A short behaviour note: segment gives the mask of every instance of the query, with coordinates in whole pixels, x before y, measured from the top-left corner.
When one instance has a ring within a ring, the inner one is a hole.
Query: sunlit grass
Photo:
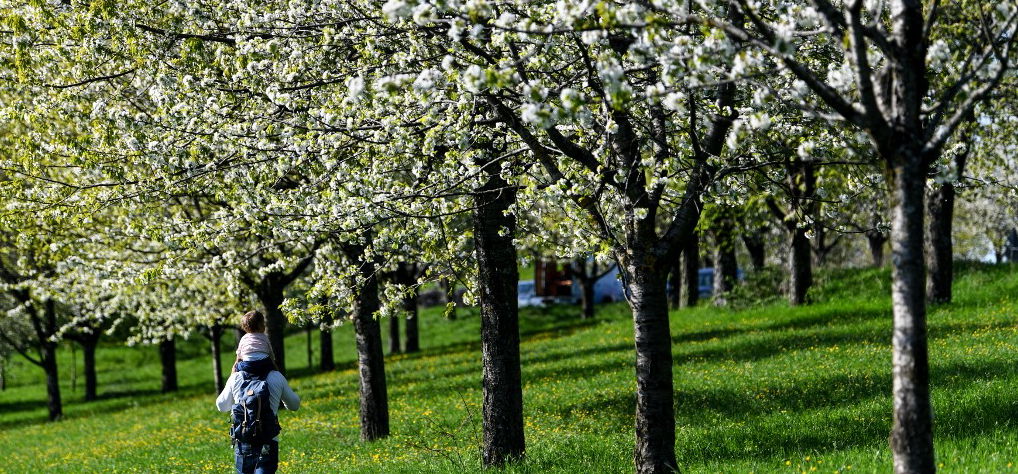
[[[793,309],[781,304],[737,311],[701,307],[672,313],[678,461],[687,472],[887,472],[891,464],[886,438],[890,427],[890,315],[887,271],[853,270],[824,275],[813,306]],[[422,313],[422,354],[386,357],[393,437],[371,444],[360,443],[357,421],[357,382],[351,327],[336,332],[338,370],[321,375],[307,369],[303,333],[289,337],[287,350],[292,384],[305,401],[301,412],[282,413],[281,465],[285,472],[471,472],[480,470],[480,362],[477,312],[462,310],[458,321],[444,321],[438,309]],[[102,347],[99,353],[101,401],[86,403],[65,383],[66,418],[58,423],[45,423],[44,391],[35,368],[22,363],[13,370],[15,386],[0,394],[0,470],[12,472],[53,471],[230,471],[232,463],[225,416],[214,411],[210,364],[204,339],[182,344],[180,370],[182,390],[178,395],[159,395],[158,359],[154,348]],[[631,319],[623,305],[601,306],[595,323],[580,322],[575,306],[522,312],[523,369],[528,451],[526,461],[508,467],[507,472],[624,472],[632,470],[634,381]],[[1006,471],[1018,462],[1018,324],[1014,297],[1018,284],[1015,267],[961,266],[955,303],[930,310],[931,362],[938,462],[949,472]],[[63,350],[63,375],[69,375],[69,351]]]

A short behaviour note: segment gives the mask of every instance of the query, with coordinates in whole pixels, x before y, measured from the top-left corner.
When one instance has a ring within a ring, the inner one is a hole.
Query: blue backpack
[[[271,440],[279,434],[281,430],[277,417],[270,405],[270,394],[265,374],[254,374],[244,371],[237,372],[242,378],[240,385],[240,397],[236,400],[232,410],[232,419],[231,436],[235,442],[239,442],[251,444],[263,444]]]

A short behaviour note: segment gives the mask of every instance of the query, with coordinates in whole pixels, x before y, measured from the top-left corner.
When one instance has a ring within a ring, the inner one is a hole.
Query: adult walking
[[[264,336],[264,317],[258,311],[251,311],[242,317],[242,327],[246,333],[238,348],[238,361],[222,392],[218,397],[216,403],[219,412],[233,412],[233,426],[230,433],[234,440],[236,468],[237,474],[274,474],[278,467],[278,411],[281,401],[287,410],[299,410],[300,399],[291,388],[283,375],[275,367],[271,360],[261,347],[259,336]],[[266,403],[271,411],[261,409]]]

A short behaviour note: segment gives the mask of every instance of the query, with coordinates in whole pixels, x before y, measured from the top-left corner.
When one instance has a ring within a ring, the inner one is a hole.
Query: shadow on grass
[[[831,324],[846,324],[871,321],[883,315],[880,311],[851,311],[845,310],[805,316],[791,321],[740,328],[728,328],[681,334],[673,338],[677,345],[673,350],[673,362],[679,371],[683,365],[724,360],[732,362],[753,362],[795,351],[829,347],[868,344],[888,344],[885,328],[869,326],[831,328]],[[627,371],[632,370],[632,343],[624,342],[575,350],[567,347],[533,356],[523,356],[523,383],[563,382],[574,379],[584,379],[619,370],[624,366]],[[398,383],[413,384],[418,395],[441,397],[461,390],[469,384],[477,384],[476,378],[463,379],[464,375],[479,373],[479,364],[449,371],[439,370],[427,376],[399,377],[392,386],[394,391],[399,392]],[[706,347],[690,347],[689,343],[700,341],[711,341],[717,337],[717,342]],[[610,356],[591,360],[591,356]],[[583,365],[566,365],[575,362]]]
[[[526,342],[527,339],[551,334],[560,335],[566,335],[605,322],[596,318],[584,320],[573,314],[567,313],[552,313],[551,317],[545,320],[535,316],[521,317],[520,332],[521,342]],[[431,357],[471,351],[479,353],[481,348],[479,332],[475,340],[445,344],[426,348],[420,352],[411,354],[403,354],[406,358],[411,359],[415,357]],[[530,324],[524,324],[529,320]]]
[[[20,411],[27,411],[47,408],[47,403],[45,400],[17,400],[19,401],[0,402],[0,412],[5,413],[10,413]],[[5,426],[1,422],[0,427]]]
[[[303,379],[332,372],[342,372],[348,370],[357,370],[357,360],[348,361],[339,361],[335,362],[335,367],[334,371],[323,371],[319,369],[317,365],[313,367],[308,367],[305,365],[301,367],[288,367],[284,376],[289,380],[296,380]]]
[[[63,400],[63,409],[64,415],[60,423],[71,421],[78,418],[110,414],[128,409],[171,401],[177,398],[188,398],[201,395],[209,395],[209,406],[211,407],[216,395],[210,383],[199,382],[179,386],[178,391],[164,394],[158,389],[149,388],[141,389],[119,389],[100,391],[97,400],[89,402],[76,398]],[[0,429],[4,429],[49,423],[45,400],[34,401],[13,402],[24,405],[16,416],[0,421]],[[0,409],[5,413],[13,413],[6,410],[5,404],[0,404]]]
[[[129,376],[111,384],[100,385],[99,399],[92,402],[71,398],[64,398],[64,421],[83,416],[108,414],[139,406],[163,402],[170,397],[187,397],[204,394],[215,397],[211,380],[182,385],[179,391],[165,396],[157,388],[120,388],[141,384],[151,385],[152,381],[139,376]],[[579,319],[579,308],[571,306],[553,306],[542,312],[526,311],[521,314],[521,340],[552,334],[565,335],[599,323],[600,319],[585,320]],[[17,415],[0,421],[0,429],[47,423],[46,399],[0,402],[0,412]],[[480,341],[467,341],[428,348],[416,353],[399,355],[401,361],[413,361],[426,357],[437,357],[459,353],[480,353]],[[290,367],[287,371],[287,379],[298,380],[322,374],[316,367]],[[480,374],[480,364],[476,367],[467,367],[451,372],[441,372],[438,378],[442,380],[475,373]],[[209,356],[198,348],[178,354],[181,362],[197,358],[205,359]],[[357,369],[356,359],[336,360],[336,371]],[[398,383],[415,383],[437,380],[426,376],[397,378]],[[462,311],[460,320],[468,320],[478,316],[468,311]],[[454,365],[462,362],[452,361],[447,364]],[[150,359],[147,355],[140,360]]]
[[[394,379],[394,383],[410,384],[427,383],[435,381],[445,381],[463,376],[481,373],[480,359],[481,353],[481,345],[479,341],[469,341],[428,348],[416,353],[400,355],[398,360],[402,363],[408,362],[422,364],[420,360],[425,358],[434,359],[426,364],[429,369],[433,369],[419,375],[408,372],[403,373]],[[569,318],[559,318],[552,324],[541,327],[536,327],[521,332],[521,344],[551,335],[558,337],[568,336],[601,323],[598,319],[581,320],[573,316]],[[454,369],[442,369],[444,367],[464,365],[464,361],[443,359],[442,356],[474,354],[476,363]],[[530,358],[525,354],[521,354],[523,365],[540,362],[546,357]],[[569,356],[574,358],[578,351],[569,351]],[[583,351],[588,353],[596,352],[596,348]],[[549,355],[548,358],[560,359],[563,357]]]
[[[842,450],[860,447],[885,447],[891,420],[891,379],[889,373],[843,374],[824,375],[811,380],[791,379],[788,383],[701,388],[685,386],[675,390],[676,422],[680,427],[677,451],[683,464],[732,461],[763,456],[770,457],[820,450]],[[1018,371],[1007,361],[977,364],[955,363],[934,367],[932,387],[942,402],[934,405],[936,438],[968,438],[1015,427],[1018,422],[1018,404],[1013,397],[991,392],[957,401],[957,397],[994,373],[1018,385]],[[528,417],[556,416],[566,420],[583,415],[596,417],[599,429],[606,433],[632,429],[636,396],[631,393],[617,393],[609,396],[596,396],[583,403],[559,404],[554,400],[529,409]],[[942,403],[944,393],[952,394],[951,403]]]

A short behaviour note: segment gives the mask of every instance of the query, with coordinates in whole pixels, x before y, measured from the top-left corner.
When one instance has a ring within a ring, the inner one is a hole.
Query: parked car
[[[538,307],[550,304],[580,304],[582,290],[579,281],[575,279],[568,267],[563,267],[560,271],[557,263],[541,262],[536,271],[544,275],[543,283],[545,287],[540,292],[535,280],[521,280],[518,284],[518,307],[536,306]],[[594,283],[594,300],[595,304],[625,301],[624,288],[616,265]]]
[[[701,268],[698,272],[698,291],[700,300],[710,298],[713,294],[713,288],[714,268]]]
[[[607,303],[625,301],[625,291],[616,265],[613,269],[599,279],[594,286],[594,303]],[[575,285],[579,291],[579,285]]]
[[[713,292],[714,268],[709,267],[699,269],[698,274],[698,288],[699,296],[702,300],[713,296]],[[745,277],[742,269],[737,269],[737,278],[739,281],[743,281]]]
[[[518,307],[529,307],[527,306],[541,307],[545,305],[544,298],[537,296],[535,282],[532,280],[522,280],[518,282]]]

